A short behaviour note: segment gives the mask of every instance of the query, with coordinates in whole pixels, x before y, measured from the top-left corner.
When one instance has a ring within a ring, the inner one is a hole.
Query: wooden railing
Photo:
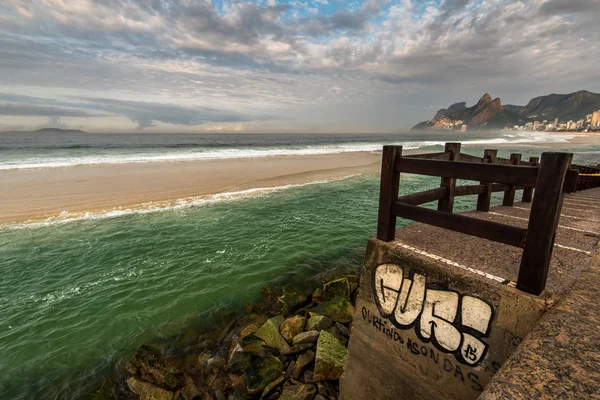
[[[571,167],[578,170],[579,174],[579,178],[577,184],[577,191],[582,190],[590,189],[600,187],[600,169],[592,167],[574,165]]]
[[[572,153],[543,153],[540,161],[534,157],[522,162],[520,154],[512,154],[509,160],[497,157],[497,150],[485,150],[483,158],[461,153],[461,143],[447,143],[444,152],[416,155],[402,156],[402,146],[384,146],[383,152],[377,238],[383,241],[395,240],[396,218],[400,217],[521,248],[523,252],[517,282],[517,289],[537,295],[544,291],[555,237],[565,192],[572,192],[577,189],[579,170],[571,167]],[[511,207],[514,203],[516,190],[523,189],[523,202],[532,202],[528,227],[522,228],[453,213],[454,197],[477,194],[477,210],[487,212],[490,208],[491,195],[495,192],[504,192],[503,205]],[[440,188],[399,197],[400,173],[407,173],[441,177]],[[456,186],[456,179],[479,181],[475,185]],[[438,200],[438,211],[417,206]]]

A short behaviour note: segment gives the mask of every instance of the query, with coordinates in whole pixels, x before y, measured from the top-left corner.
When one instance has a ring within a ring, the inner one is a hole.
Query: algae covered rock
[[[301,385],[292,385],[284,387],[283,391],[279,399],[282,400],[312,400],[317,394],[317,390],[315,385],[309,384],[303,384]]]
[[[354,308],[349,299],[345,297],[337,297],[308,310],[311,317],[318,315],[327,317],[336,322],[343,323],[351,322],[353,318]]]
[[[349,298],[351,293],[350,286],[347,278],[341,278],[332,281],[325,284],[323,288],[323,294],[322,296],[325,301],[331,300],[337,297],[345,297]]]
[[[283,315],[287,315],[299,308],[307,302],[312,294],[316,286],[316,283],[311,281],[306,281],[299,283],[289,284],[282,287],[283,295],[278,299],[282,307],[281,311]]]
[[[338,380],[341,377],[346,360],[348,355],[348,351],[346,347],[330,333],[326,331],[321,331],[317,344],[317,349],[315,358],[314,381]]]
[[[254,334],[249,334],[241,339],[239,342],[240,346],[245,353],[248,353],[258,355],[261,351],[266,343],[260,338]]]
[[[269,355],[262,358],[256,358],[246,370],[245,375],[246,376],[248,393],[255,394],[262,392],[270,383],[282,376],[284,367],[282,363],[278,358]]]
[[[274,287],[269,285],[262,288],[260,294],[263,300],[264,308],[265,311],[272,315],[280,314],[281,310],[281,303],[279,302],[279,298],[283,293],[282,289]]]
[[[284,320],[283,316],[277,316],[268,320],[254,335],[255,336],[263,340],[267,346],[278,349],[282,354],[288,352],[290,349],[290,347],[286,340],[280,335],[279,329]]]
[[[308,343],[313,343],[317,342],[319,335],[319,331],[306,331],[308,332],[303,332],[297,335],[293,338],[293,345],[303,344]]]
[[[246,370],[250,363],[252,357],[251,353],[235,353],[231,358],[228,364],[227,370],[233,373],[240,373]]]
[[[174,393],[161,388],[155,386],[148,382],[142,380],[135,377],[132,377],[127,380],[127,384],[130,390],[134,393],[140,396],[140,399],[147,400],[174,400]]]
[[[314,330],[319,331],[330,328],[335,323],[330,318],[320,315],[314,315],[308,319],[305,328],[307,331]]]
[[[297,335],[303,331],[307,320],[307,318],[303,316],[297,315],[298,316],[291,317],[286,320],[281,324],[280,328],[280,332],[283,337],[290,343],[293,337]]]
[[[315,357],[314,351],[310,350],[306,352],[301,354],[296,361],[293,367],[291,374],[295,379],[299,379],[302,374],[307,366],[314,361]]]

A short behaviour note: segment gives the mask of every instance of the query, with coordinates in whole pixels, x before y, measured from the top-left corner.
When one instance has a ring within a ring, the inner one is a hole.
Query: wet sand
[[[263,158],[174,162],[81,166],[62,168],[0,171],[0,185],[2,192],[0,199],[0,223],[20,222],[55,217],[62,213],[75,213],[112,210],[116,208],[135,207],[143,203],[164,201],[257,188],[267,188],[341,178],[354,175],[379,172],[381,154],[362,152],[324,155],[271,157]]]

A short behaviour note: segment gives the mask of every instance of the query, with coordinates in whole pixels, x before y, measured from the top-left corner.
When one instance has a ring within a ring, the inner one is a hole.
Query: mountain
[[[81,130],[71,129],[47,128],[43,128],[33,131],[14,131],[0,132],[1,133],[22,133],[45,134],[58,134],[63,133],[72,134],[87,133]]]
[[[444,129],[449,130],[460,129],[462,125],[467,125],[469,130],[500,129],[517,125],[523,125],[528,122],[558,119],[565,122],[570,120],[577,121],[600,109],[600,94],[593,93],[588,91],[580,91],[570,94],[553,94],[534,98],[526,106],[510,105],[503,106],[499,98],[493,99],[487,92],[473,107],[466,107],[466,102],[456,103],[446,109],[442,109],[437,112],[433,119],[417,124],[412,130],[429,129]]]
[[[571,120],[576,121],[584,118],[595,111],[600,110],[600,94],[594,93],[587,91],[580,91],[570,94],[554,94],[534,98],[525,106],[521,107],[517,106],[509,106],[520,115],[529,119],[544,120],[552,120],[556,118],[562,121],[566,121]]]

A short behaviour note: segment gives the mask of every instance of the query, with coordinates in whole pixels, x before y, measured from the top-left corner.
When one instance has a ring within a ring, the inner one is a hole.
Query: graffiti
[[[472,366],[479,364],[485,356],[488,345],[480,339],[488,337],[493,311],[490,305],[478,298],[466,295],[461,295],[457,292],[439,288],[427,287],[426,276],[415,273],[412,278],[408,277],[403,268],[392,264],[384,264],[377,267],[374,272],[374,284],[375,302],[382,316],[390,320],[397,329],[414,328],[417,335],[423,342],[430,342],[439,350],[446,353],[453,353],[459,362]]]

